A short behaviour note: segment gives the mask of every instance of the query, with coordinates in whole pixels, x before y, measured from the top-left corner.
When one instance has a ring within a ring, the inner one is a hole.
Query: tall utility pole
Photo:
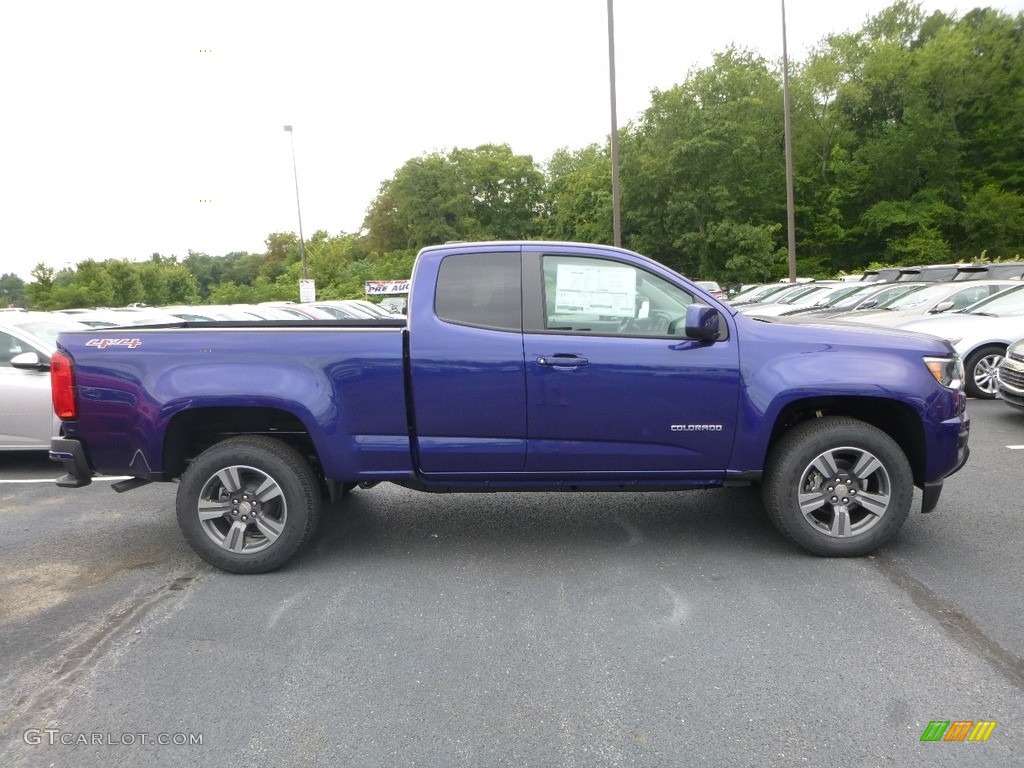
[[[302,271],[302,280],[308,280],[308,274],[306,254],[303,235],[301,217],[301,210],[299,198],[299,187],[297,177],[297,166],[295,152],[293,128],[291,125],[285,125],[284,130],[289,133],[291,140],[291,146],[293,158],[293,171],[295,182],[297,208],[300,243],[300,248]]]
[[[795,215],[791,113],[786,25],[785,0],[781,0],[782,16],[784,120],[786,177],[788,247],[789,281],[796,282],[797,272],[796,256]]]
[[[614,244],[617,248],[622,246],[621,223],[621,195],[619,183],[619,153],[616,106],[616,83],[615,66],[613,0],[607,0],[608,34],[611,120],[611,134],[610,138],[613,206],[613,230]]]

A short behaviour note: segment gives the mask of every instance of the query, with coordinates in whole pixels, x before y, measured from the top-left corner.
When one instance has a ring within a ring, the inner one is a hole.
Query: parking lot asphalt
[[[426,495],[388,486],[356,491],[329,511],[313,544],[283,571],[259,576],[226,575],[201,562],[180,538],[173,512],[174,486],[152,485],[118,496],[105,481],[74,491],[55,488],[56,467],[40,456],[0,454],[0,766],[405,766],[793,766],[1018,766],[1024,763],[1024,537],[1020,523],[1024,417],[998,401],[970,401],[972,460],[948,482],[934,514],[913,513],[895,541],[869,558],[842,560],[810,557],[788,545],[769,525],[751,488],[655,494],[548,494]],[[986,742],[921,742],[931,721],[997,722]]]

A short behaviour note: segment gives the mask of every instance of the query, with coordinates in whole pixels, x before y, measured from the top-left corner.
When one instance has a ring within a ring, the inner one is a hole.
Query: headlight
[[[964,389],[964,369],[960,357],[947,358],[931,357],[924,357],[924,362],[938,383],[948,388],[959,390]]]

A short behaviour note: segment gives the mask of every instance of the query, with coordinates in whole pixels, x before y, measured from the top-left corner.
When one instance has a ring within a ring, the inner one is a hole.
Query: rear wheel
[[[292,557],[310,537],[320,516],[321,504],[320,486],[308,462],[293,448],[279,440],[260,436],[243,436],[226,440],[209,448],[193,461],[182,476],[177,493],[176,508],[179,526],[190,545],[206,561],[223,570],[236,573],[264,573],[280,567]]]
[[[973,352],[966,359],[964,364],[966,377],[965,390],[967,395],[983,399],[994,399],[997,394],[997,370],[1005,355],[1006,349],[1000,345],[988,345]]]
[[[913,496],[913,478],[908,460],[894,440],[877,428],[854,419],[843,417],[825,417],[800,424],[780,440],[771,453],[763,483],[763,504],[774,525],[789,539],[809,552],[829,556],[860,556],[872,551],[895,535],[908,516]]]

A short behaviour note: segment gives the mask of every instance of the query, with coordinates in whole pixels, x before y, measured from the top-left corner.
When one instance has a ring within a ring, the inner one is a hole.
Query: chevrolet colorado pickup
[[[944,480],[967,461],[969,428],[961,362],[948,342],[922,334],[745,317],[668,268],[633,252],[604,246],[542,242],[453,243],[423,249],[414,264],[408,320],[226,322],[62,333],[50,364],[55,411],[62,421],[62,435],[51,442],[51,457],[66,467],[58,486],[82,487],[97,473],[129,476],[113,486],[119,492],[152,481],[177,481],[176,512],[182,533],[201,558],[224,570],[255,574],[282,566],[311,538],[325,498],[385,481],[424,491],[664,491],[759,483],[766,512],[784,536],[811,553],[834,556],[864,555],[895,536],[911,509],[914,485],[922,488],[922,512],[935,508]]]

